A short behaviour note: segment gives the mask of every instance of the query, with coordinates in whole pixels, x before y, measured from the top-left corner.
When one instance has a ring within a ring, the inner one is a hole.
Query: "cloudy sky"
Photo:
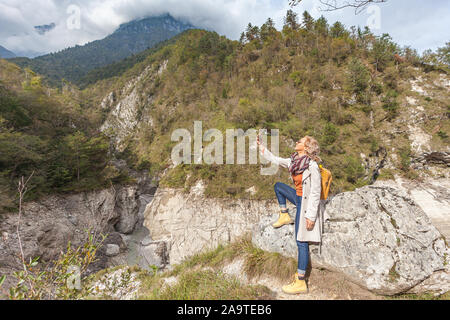
[[[270,17],[274,20],[278,29],[282,27],[284,15],[289,8],[289,0],[37,0],[0,0],[0,45],[16,52],[38,52],[43,53],[54,52],[77,44],[82,45],[91,41],[103,38],[112,32],[122,23],[147,16],[169,13],[176,18],[189,22],[196,26],[215,31],[232,39],[238,39],[240,34],[249,22],[260,26]],[[306,9],[316,18],[323,14],[331,24],[339,20],[348,27],[369,25],[375,34],[389,33],[400,46],[410,46],[421,52],[429,48],[434,50],[445,45],[450,39],[450,2],[446,0],[425,1],[421,0],[390,0],[386,3],[370,7],[358,15],[350,8],[332,12],[324,12],[320,10],[324,6],[317,0],[304,0],[293,9],[300,14]],[[56,23],[55,29],[42,35],[37,33],[34,26],[51,24]]]

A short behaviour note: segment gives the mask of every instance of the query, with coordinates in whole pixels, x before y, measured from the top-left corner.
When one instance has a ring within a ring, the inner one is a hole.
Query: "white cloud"
[[[158,15],[168,12],[176,18],[189,22],[198,27],[213,30],[232,39],[237,39],[249,22],[256,25],[261,25],[270,17],[274,20],[278,29],[282,27],[284,15],[289,8],[289,0],[38,0],[0,0],[0,44],[13,51],[31,50],[41,52],[57,51],[77,44],[81,45],[104,37],[113,32],[121,23],[151,15]],[[386,32],[403,45],[409,44],[421,51],[429,47],[434,49],[445,44],[449,39],[450,26],[448,17],[450,10],[446,0],[439,0],[427,2],[416,0],[389,0],[387,4],[381,6],[381,29],[373,31],[378,34]],[[306,9],[316,18],[322,14],[332,23],[338,20],[342,22],[348,27],[352,25],[365,25],[368,17],[366,11],[355,17],[353,9],[325,13],[317,10],[319,0],[303,0],[301,4],[293,9],[300,14]],[[81,30],[68,30],[67,25],[68,14],[67,9],[71,4],[79,6],[81,13]],[[55,29],[43,35],[38,34],[34,31],[33,26],[53,23],[57,23]]]
[[[81,45],[94,40],[100,39],[111,33],[121,24],[134,19],[163,14],[167,12],[176,18],[189,22],[198,27],[216,31],[236,40],[249,22],[260,25],[270,16],[279,16],[285,13],[288,7],[287,2],[283,4],[268,0],[167,0],[97,0],[61,1],[43,0],[38,2],[30,0],[0,0],[0,35],[3,45],[11,50],[32,50],[42,52],[56,51],[77,44]],[[66,10],[72,4],[79,6],[81,13],[81,30],[68,30],[66,20],[70,17]],[[44,35],[38,35],[33,30],[33,26],[52,23],[56,23],[56,28]]]

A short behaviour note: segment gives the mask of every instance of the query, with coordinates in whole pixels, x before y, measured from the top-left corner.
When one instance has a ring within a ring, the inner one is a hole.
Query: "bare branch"
[[[24,181],[23,175],[20,179],[18,184],[19,202],[19,215],[17,224],[16,228],[16,232],[18,239],[22,263],[24,270],[25,274],[28,274],[26,265],[25,260],[22,243],[20,235],[20,228],[22,212],[22,205],[23,199],[28,189],[27,184],[34,174],[34,170],[26,181]],[[30,288],[33,292],[33,287],[31,283],[29,283],[30,284]]]
[[[342,9],[350,7],[355,9],[355,13],[356,15],[360,13],[370,4],[380,3],[384,3],[389,0],[353,0],[349,1],[335,0],[319,0],[321,4],[325,6],[323,9],[319,7],[320,11],[333,11]],[[290,6],[292,7],[297,5],[303,0],[290,0]]]

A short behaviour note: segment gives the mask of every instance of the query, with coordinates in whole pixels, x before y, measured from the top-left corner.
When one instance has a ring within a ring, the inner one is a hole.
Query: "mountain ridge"
[[[15,53],[2,46],[0,46],[0,58],[8,59],[9,58],[13,58],[17,56]]]
[[[190,24],[178,21],[168,14],[159,16],[151,17],[131,21],[122,25],[111,34],[102,39],[93,41],[83,46],[78,45],[53,53],[48,54],[31,59],[22,57],[9,60],[23,68],[27,67],[40,74],[45,76],[52,85],[61,86],[61,80],[64,79],[79,85],[81,79],[90,71],[94,69],[103,67],[109,64],[114,63],[150,48],[163,41],[169,39],[183,31],[195,27]]]

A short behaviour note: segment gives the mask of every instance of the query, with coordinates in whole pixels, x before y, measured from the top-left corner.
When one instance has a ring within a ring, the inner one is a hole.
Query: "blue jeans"
[[[279,182],[275,184],[274,188],[280,207],[286,207],[286,200],[288,200],[296,206],[295,229],[295,237],[298,249],[298,273],[305,275],[306,271],[309,260],[309,243],[297,241],[297,237],[299,226],[301,210],[302,197],[297,195],[295,189],[283,183]]]

